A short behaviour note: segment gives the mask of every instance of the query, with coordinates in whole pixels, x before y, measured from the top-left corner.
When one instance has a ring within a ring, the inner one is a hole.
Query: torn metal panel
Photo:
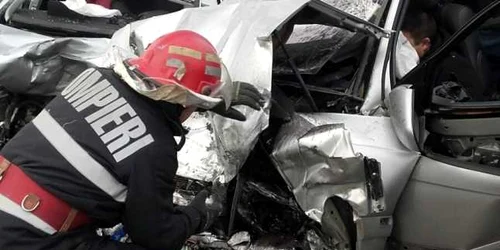
[[[352,214],[352,209],[346,208],[346,202],[337,197],[333,198],[326,201],[324,208],[325,211],[322,217],[322,231],[330,237],[327,238],[331,241],[331,245],[335,245],[337,250],[343,250],[352,249],[351,242],[354,241],[354,236],[357,233],[354,230],[354,222],[352,218],[350,218],[350,225],[349,229],[347,223],[343,220],[343,216],[355,217]]]
[[[0,81],[5,88],[12,92],[17,93],[37,95],[54,95],[58,93],[75,77],[80,73],[87,68],[87,64],[99,63],[108,46],[109,39],[91,38],[53,38],[22,30],[0,25],[0,34],[2,38],[0,41]]]
[[[278,134],[273,155],[276,165],[292,189],[298,203],[310,218],[320,222],[326,200],[331,197],[336,196],[348,201],[358,215],[363,216],[379,212],[384,209],[384,202],[379,199],[372,199],[372,195],[369,191],[366,182],[365,162],[363,157],[354,153],[349,133],[342,124],[330,124],[317,126],[299,115],[293,118],[291,122],[283,126]]]
[[[247,121],[243,122],[234,121],[211,113],[199,114],[188,120],[183,124],[191,131],[187,135],[186,144],[178,154],[179,162],[178,175],[188,178],[206,181],[211,181],[217,176],[224,176],[224,181],[228,182],[233,178],[255,144],[258,134],[268,126],[273,54],[270,36],[273,31],[308,1],[285,0],[281,1],[246,1],[238,3],[226,3],[220,6],[197,9],[186,9],[170,14],[139,21],[126,26],[115,33],[111,41],[111,45],[120,47],[123,57],[134,57],[138,55],[152,42],[157,38],[174,30],[188,29],[199,33],[207,38],[217,49],[233,80],[252,83],[262,92],[266,101],[265,107],[259,112],[246,107],[237,107],[247,116]],[[261,15],[261,13],[270,9],[274,10],[271,15]]]
[[[10,83],[17,83],[12,88],[16,91],[27,91],[34,94],[47,93],[53,94],[66,85],[57,82],[62,67],[67,65],[67,60],[81,62],[100,67],[111,67],[114,63],[113,53],[117,48],[125,59],[140,55],[149,44],[157,38],[174,30],[189,29],[197,32],[204,36],[216,46],[222,60],[229,70],[232,80],[253,83],[262,93],[266,101],[265,107],[259,112],[246,107],[238,107],[247,117],[247,122],[238,122],[209,113],[195,117],[184,124],[191,130],[185,146],[179,153],[179,175],[189,178],[206,181],[212,181],[214,177],[223,175],[226,182],[233,178],[255,144],[258,134],[268,127],[273,59],[273,53],[271,33],[279,27],[311,1],[305,0],[282,0],[278,1],[245,1],[234,3],[228,2],[219,6],[203,8],[192,8],[131,23],[116,32],[111,39],[69,38],[53,38],[11,28],[0,25],[1,34],[11,35],[14,39],[3,39],[0,43],[0,50],[9,52],[0,56],[0,81]],[[268,15],[261,15],[270,9],[274,11]],[[202,124],[212,124],[211,128]],[[15,40],[17,44],[8,44]]]
[[[112,55],[118,50],[122,58],[129,58],[137,56],[155,39],[174,30],[189,29],[204,35],[215,45],[233,80],[248,82],[252,83],[261,91],[267,102],[264,108],[258,112],[246,107],[237,107],[248,117],[246,122],[233,121],[210,113],[202,114],[184,123],[191,131],[185,147],[179,153],[179,175],[189,178],[211,182],[215,176],[223,175],[226,181],[231,180],[245,160],[256,141],[258,134],[268,126],[272,70],[272,43],[269,36],[280,24],[307,2],[307,0],[287,0],[278,2],[262,1],[237,3],[199,9],[187,9],[170,14],[139,21],[126,26],[115,33],[110,43],[109,39],[63,38],[53,38],[0,25],[1,37],[13,37],[0,41],[0,49],[3,53],[0,59],[0,80],[5,83],[13,83],[9,90],[35,94],[52,94],[62,87],[56,83],[66,58],[87,63],[99,67],[112,67],[116,58]],[[261,15],[262,11],[274,8],[273,15]],[[200,128],[199,124],[211,124],[211,128],[205,126]]]
[[[350,135],[354,151],[362,154],[367,157],[375,159],[380,162],[381,172],[384,189],[384,196],[386,204],[386,210],[380,215],[392,215],[402,192],[409,179],[412,172],[417,162],[420,158],[420,153],[410,150],[402,144],[396,134],[390,117],[374,117],[358,115],[331,113],[312,113],[310,114],[300,114],[300,116],[316,126],[328,124],[337,124],[342,123],[350,131]]]

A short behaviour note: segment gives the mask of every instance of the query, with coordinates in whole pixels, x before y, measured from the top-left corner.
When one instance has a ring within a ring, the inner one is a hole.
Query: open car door
[[[464,41],[471,38],[484,22],[490,18],[493,12],[500,8],[500,2],[496,1],[476,15],[426,60],[406,76],[390,94],[391,119],[400,127],[396,131],[401,141],[409,147],[417,148],[422,154],[400,199],[396,209],[393,236],[395,249],[498,249],[500,245],[500,236],[496,230],[500,225],[500,145],[498,141],[500,134],[500,101],[486,101],[482,98],[459,98],[468,91],[462,84],[464,79],[454,79],[452,87],[450,81],[443,82],[443,78],[435,77],[451,57],[456,56],[455,52]],[[443,95],[443,87],[449,91]]]

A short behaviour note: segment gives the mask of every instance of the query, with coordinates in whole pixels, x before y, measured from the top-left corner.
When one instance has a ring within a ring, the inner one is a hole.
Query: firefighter
[[[214,47],[203,37],[193,31],[175,31],[157,39],[148,47],[141,57],[120,61],[111,69],[92,68],[85,71],[74,80],[2,149],[0,159],[0,250],[135,249],[180,249],[186,239],[192,234],[206,230],[221,211],[206,205],[205,201],[209,195],[208,191],[201,191],[188,206],[173,206],[174,179],[178,167],[177,152],[181,146],[176,143],[174,136],[185,136],[181,124],[196,109],[211,110],[221,115],[242,121],[246,117],[230,106],[245,105],[257,109],[261,109],[262,97],[252,85],[238,82],[231,83]],[[96,229],[111,227],[122,222],[133,242],[128,244],[110,240],[96,235]]]

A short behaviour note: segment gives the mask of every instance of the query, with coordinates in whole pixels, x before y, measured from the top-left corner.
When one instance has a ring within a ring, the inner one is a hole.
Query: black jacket
[[[121,81],[111,70],[99,69],[89,69],[81,75],[50,103],[34,121],[23,128],[3,149],[1,154],[18,166],[41,186],[78,209],[87,213],[93,220],[92,225],[76,231],[49,236],[28,224],[0,211],[0,249],[94,249],[109,249],[138,249],[143,248],[132,245],[122,245],[95,237],[95,228],[112,226],[120,222],[124,224],[134,243],[149,249],[179,249],[187,237],[195,233],[202,220],[200,213],[192,207],[177,207],[173,206],[174,179],[177,169],[177,158],[176,143],[173,136],[180,132],[178,117],[180,110],[176,105],[152,101],[138,94]],[[107,175],[117,181],[116,185],[126,187],[126,195],[112,195],[100,186]],[[96,175],[94,170],[89,173],[85,173],[88,169],[98,165],[105,168],[108,173]],[[63,140],[66,132],[77,144],[65,144],[69,140]]]

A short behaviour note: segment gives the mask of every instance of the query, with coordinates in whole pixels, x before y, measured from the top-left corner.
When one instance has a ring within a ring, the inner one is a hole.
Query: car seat
[[[491,79],[490,63],[484,54],[481,50],[478,31],[474,31],[463,41],[459,45],[456,52],[470,62],[479,79],[476,83],[481,85],[476,87],[483,89],[487,93],[493,93],[497,88],[492,84]],[[441,21],[442,27],[447,34],[445,36],[450,36],[462,28],[475,14],[470,8],[464,5],[456,4],[446,4],[442,10]]]

